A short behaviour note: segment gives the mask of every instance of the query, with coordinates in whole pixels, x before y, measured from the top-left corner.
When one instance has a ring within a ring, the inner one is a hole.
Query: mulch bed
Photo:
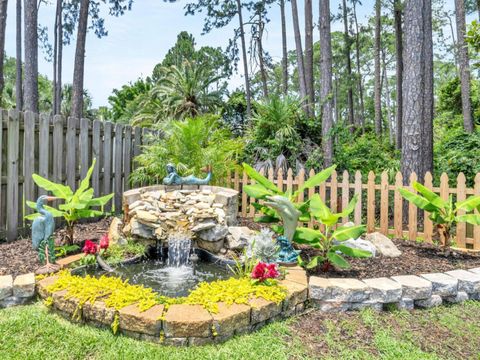
[[[26,273],[33,272],[41,266],[38,260],[37,252],[33,250],[30,238],[16,240],[12,242],[0,243],[0,275],[6,275],[11,274],[15,276]],[[80,244],[89,239],[98,239],[107,232],[111,221],[110,217],[99,221],[88,223],[83,223],[76,225],[75,234],[75,242]],[[63,239],[65,233],[65,229],[59,229],[54,233],[56,245],[62,245]]]

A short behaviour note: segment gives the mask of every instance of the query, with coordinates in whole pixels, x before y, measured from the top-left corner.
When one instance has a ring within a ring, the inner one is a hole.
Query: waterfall
[[[191,246],[191,239],[181,234],[176,235],[171,235],[168,240],[168,258],[167,263],[169,267],[180,267],[188,264],[190,256]]]

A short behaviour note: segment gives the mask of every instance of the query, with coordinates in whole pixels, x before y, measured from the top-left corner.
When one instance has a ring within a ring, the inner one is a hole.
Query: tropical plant
[[[179,67],[175,66],[163,67],[159,70],[160,74],[159,80],[149,93],[149,97],[145,98],[144,107],[134,118],[133,123],[135,125],[139,123],[154,123],[158,121],[158,114],[164,117],[171,117],[177,119],[183,119],[187,117],[193,117],[213,111],[222,104],[222,96],[224,92],[224,86],[219,89],[213,90],[214,85],[222,79],[222,75],[217,75],[214,69],[206,67],[199,66],[194,62],[186,61]]]
[[[219,116],[211,115],[205,115],[197,118],[188,118],[182,121],[171,121],[161,128],[164,133],[163,137],[159,139],[152,139],[151,143],[144,147],[144,152],[135,159],[139,167],[132,173],[132,180],[140,182],[160,182],[166,174],[166,165],[171,162],[175,165],[180,174],[187,175],[194,174],[198,176],[206,165],[211,165],[214,182],[224,180],[228,170],[234,169],[237,160],[243,149],[242,139],[232,139],[230,131],[222,127],[219,120]]]
[[[429,213],[429,217],[436,226],[440,237],[440,242],[444,248],[451,246],[451,230],[454,225],[458,223],[465,222],[474,225],[480,225],[480,215],[471,212],[475,210],[480,211],[480,195],[472,196],[462,201],[453,204],[453,198],[451,195],[448,200],[444,200],[438,195],[418,182],[413,182],[413,188],[420,194],[416,194],[404,188],[399,188],[400,194],[407,200],[419,208]],[[467,214],[458,215],[459,210]]]
[[[44,207],[52,213],[53,217],[63,217],[66,223],[66,243],[70,245],[73,244],[74,236],[74,227],[78,220],[85,218],[95,217],[104,215],[103,210],[94,209],[95,206],[101,208],[105,205],[112,199],[113,193],[98,198],[94,198],[94,189],[90,187],[90,179],[97,160],[95,159],[87,172],[86,177],[82,180],[78,189],[74,192],[69,186],[52,182],[44,178],[37,174],[33,174],[33,180],[39,187],[54,194],[55,197],[64,200],[64,203],[59,205],[57,209],[47,206]],[[26,216],[26,219],[31,220],[35,219],[39,214],[36,213]],[[36,210],[36,202],[27,201],[27,205]]]
[[[260,200],[264,200],[271,196],[278,195],[282,196],[288,199],[301,213],[299,220],[303,222],[310,222],[310,215],[308,207],[308,201],[304,202],[298,202],[298,195],[311,188],[318,186],[329,178],[336,167],[332,166],[323,170],[306,181],[293,193],[289,191],[283,192],[269,180],[254,169],[250,165],[243,163],[244,172],[257,183],[250,185],[244,185],[243,190],[251,197]],[[254,219],[258,222],[274,224],[280,222],[281,218],[277,211],[261,203],[257,202],[251,204],[264,215]],[[283,227],[276,225],[271,225],[272,229],[279,234],[283,234]]]

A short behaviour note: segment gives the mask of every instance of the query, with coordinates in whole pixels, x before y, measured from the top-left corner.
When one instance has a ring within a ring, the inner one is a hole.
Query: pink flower
[[[260,281],[260,282],[264,281],[268,279],[273,279],[277,278],[280,274],[278,270],[277,265],[273,263],[272,264],[268,264],[263,262],[259,262],[253,269],[251,275],[252,278]]]
[[[109,246],[109,239],[108,234],[103,235],[102,238],[101,237],[99,245],[100,249],[102,249],[106,250]]]
[[[97,245],[93,242],[90,240],[86,240],[84,246],[82,250],[85,254],[96,254],[97,252]]]

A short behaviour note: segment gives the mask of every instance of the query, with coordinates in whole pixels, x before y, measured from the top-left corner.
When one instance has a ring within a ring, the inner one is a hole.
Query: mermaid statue
[[[177,172],[175,165],[171,163],[166,165],[167,175],[163,180],[163,185],[207,185],[211,181],[212,175],[212,170],[210,165],[206,167],[205,171],[207,172],[207,176],[203,179],[198,178],[192,175],[185,177],[181,177]]]

